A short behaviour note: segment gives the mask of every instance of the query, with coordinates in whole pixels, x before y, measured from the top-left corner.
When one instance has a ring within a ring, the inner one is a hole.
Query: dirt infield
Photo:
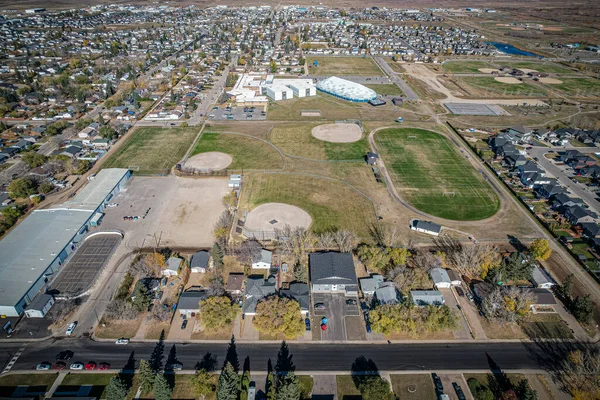
[[[232,162],[232,157],[227,154],[219,152],[204,152],[206,153],[201,153],[189,158],[185,163],[185,167],[203,170],[210,170],[215,171],[224,169],[228,167]]]
[[[317,126],[312,129],[312,136],[320,140],[337,143],[348,143],[355,142],[361,139],[362,135],[361,129],[357,124],[351,123],[337,123],[333,124],[326,124]]]
[[[286,224],[295,227],[299,226],[307,228],[312,224],[312,218],[308,213],[298,207],[282,203],[266,203],[255,208],[249,212],[245,223],[245,227],[251,230],[271,231],[276,228],[282,229]]]
[[[539,82],[546,84],[562,84],[563,82],[563,81],[553,78],[539,78]]]
[[[490,68],[480,68],[479,71],[486,74],[492,74],[494,72],[499,72],[499,70],[498,69]]]
[[[496,81],[507,84],[520,84],[523,82],[513,77],[497,77],[493,79],[497,80]]]
[[[538,71],[534,69],[524,68],[517,68],[526,74],[534,72],[538,72]]]

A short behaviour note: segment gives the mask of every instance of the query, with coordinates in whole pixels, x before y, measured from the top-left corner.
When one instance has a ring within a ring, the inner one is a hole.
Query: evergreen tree
[[[150,393],[154,387],[154,383],[156,376],[149,363],[145,360],[141,360],[138,374],[140,382],[140,385],[142,389],[142,393]]]
[[[154,388],[154,396],[155,400],[170,400],[171,398],[172,390],[167,380],[164,375],[158,374],[155,379]]]
[[[215,243],[212,248],[210,254],[212,258],[214,267],[219,270],[223,265],[223,260],[224,256],[223,251],[221,247],[218,243]]]
[[[152,299],[147,287],[139,282],[138,283],[134,294],[135,298],[133,302],[134,307],[140,312],[146,311],[151,303]]]
[[[273,372],[269,372],[267,377],[266,388],[266,400],[276,400],[276,392],[274,376]]]
[[[245,371],[242,376],[241,380],[240,391],[240,400],[247,400],[248,392],[248,388],[249,390],[251,380],[250,371]]]
[[[217,390],[216,395],[216,400],[237,400],[239,392],[239,376],[238,376],[230,362],[227,362],[221,373],[219,377]]]
[[[301,395],[299,378],[292,372],[287,373],[289,374],[283,375],[278,377],[277,382],[277,387],[276,400],[296,400],[300,399]]]
[[[126,384],[116,375],[111,377],[108,385],[106,388],[106,400],[123,400],[126,398],[128,390]]]

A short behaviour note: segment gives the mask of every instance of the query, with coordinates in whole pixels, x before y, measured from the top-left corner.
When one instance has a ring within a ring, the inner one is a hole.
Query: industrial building
[[[278,79],[271,75],[257,75],[243,74],[238,79],[233,89],[227,92],[230,97],[235,100],[238,106],[246,107],[257,106],[266,108],[269,98],[274,101],[286,100],[295,97],[308,97],[316,95],[316,88],[311,79]]]
[[[103,211],[105,206],[121,189],[130,176],[130,171],[126,169],[105,169],[100,172],[88,185],[69,201],[55,208],[38,210],[34,210],[31,214],[0,241],[0,312],[0,316],[19,316],[57,271],[87,233],[92,219],[98,213]]]
[[[367,102],[376,99],[377,95],[375,91],[361,84],[333,76],[320,81],[316,85],[317,89],[323,92],[342,99],[354,102]]]
[[[287,86],[279,82],[275,82],[272,84],[264,85],[263,90],[266,95],[274,101],[285,100],[293,98],[293,91]]]

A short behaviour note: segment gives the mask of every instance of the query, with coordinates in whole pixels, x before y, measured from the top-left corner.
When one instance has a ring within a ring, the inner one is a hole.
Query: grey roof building
[[[411,296],[415,305],[419,306],[436,305],[444,305],[445,301],[442,293],[436,290],[414,290],[410,292]]]
[[[310,307],[310,297],[309,288],[308,284],[300,282],[295,282],[290,284],[289,289],[284,289],[280,290],[280,295],[284,297],[290,298],[296,300],[300,304],[301,312],[303,313],[307,313]]]
[[[270,276],[267,281],[261,276],[252,276],[247,279],[245,291],[245,300],[242,307],[242,313],[250,315],[254,315],[256,312],[256,307],[259,301],[266,297],[267,297],[276,293],[275,278]]]
[[[375,290],[375,296],[379,304],[396,304],[400,301],[399,296],[395,286],[392,282],[385,282]]]
[[[200,308],[199,302],[209,297],[206,291],[187,291],[182,293],[180,297],[178,302],[177,309],[181,314],[190,314],[193,312],[198,312]]]
[[[442,268],[437,267],[431,269],[430,274],[431,278],[434,283],[434,287],[439,289],[440,288],[448,288],[451,286],[452,282],[446,270]]]
[[[432,222],[419,220],[414,220],[411,225],[409,229],[419,232],[433,235],[438,236],[441,231],[441,225],[436,224]]]
[[[209,266],[210,252],[202,250],[195,253],[192,257],[190,262],[190,266],[191,272],[199,272],[203,273],[207,271]]]
[[[357,294],[358,290],[357,285],[357,279],[354,264],[351,253],[326,252],[321,253],[313,253],[309,255],[309,260],[311,287],[312,292],[344,292],[348,295],[352,295]]]
[[[374,273],[371,277],[363,278],[359,279],[360,288],[364,296],[370,296],[374,295],[375,291],[384,281],[383,276]]]

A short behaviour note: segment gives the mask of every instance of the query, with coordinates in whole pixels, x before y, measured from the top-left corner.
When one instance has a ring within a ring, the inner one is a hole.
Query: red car
[[[95,370],[97,365],[95,362],[91,361],[87,363],[84,368],[86,369],[84,370]]]
[[[59,361],[54,364],[52,368],[56,370],[61,370],[65,368],[66,367],[66,363]]]
[[[110,364],[105,362],[98,364],[98,370],[108,370],[110,368]]]

